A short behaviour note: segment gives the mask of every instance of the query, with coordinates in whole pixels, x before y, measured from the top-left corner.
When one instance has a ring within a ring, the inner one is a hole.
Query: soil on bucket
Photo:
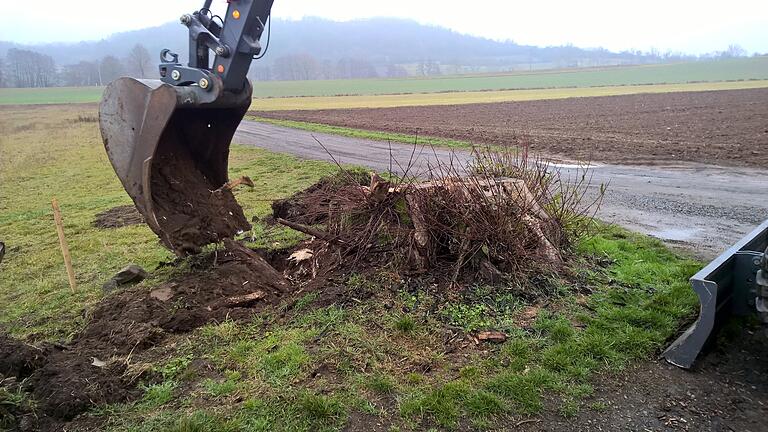
[[[221,241],[251,228],[242,210],[231,191],[225,187],[226,178],[219,184],[214,184],[211,172],[208,176],[196,163],[191,151],[180,143],[179,139],[168,139],[165,145],[159,147],[153,162],[151,183],[153,203],[156,220],[149,220],[149,225],[158,235],[164,244],[179,255],[198,254],[203,246]]]
[[[134,205],[126,205],[122,206],[118,206],[96,214],[91,226],[98,228],[109,229],[141,224],[145,222],[143,217],[138,211]]]

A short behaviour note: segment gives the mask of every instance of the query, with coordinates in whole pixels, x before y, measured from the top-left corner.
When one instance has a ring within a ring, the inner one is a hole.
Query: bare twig
[[[301,232],[326,241],[342,244],[345,244],[346,242],[331,234],[316,229],[309,226],[286,220],[281,218],[277,218],[276,221],[281,224],[288,227]]]

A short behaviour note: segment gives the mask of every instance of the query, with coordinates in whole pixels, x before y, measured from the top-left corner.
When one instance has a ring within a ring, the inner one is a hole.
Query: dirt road
[[[750,168],[727,168],[691,163],[682,163],[671,165],[643,166],[629,166],[602,164],[592,167],[594,188],[601,183],[608,183],[608,191],[598,217],[603,220],[660,238],[671,244],[681,246],[704,259],[713,257],[768,217],[768,171]],[[321,134],[244,120],[235,136],[234,142],[292,154],[308,159],[329,160],[330,156],[315,139],[321,142],[336,159],[343,163],[365,166],[381,171],[390,170],[390,155],[402,165],[407,165],[413,153],[416,172],[427,173],[429,162],[437,159],[464,161],[471,157],[468,152],[443,149],[419,148],[414,152],[414,146]],[[560,168],[565,176],[576,175],[577,170],[571,165],[561,163]],[[395,163],[391,170],[402,172]]]
[[[362,129],[455,139],[480,144],[504,144],[524,142],[534,151],[576,160],[587,160],[618,164],[655,164],[659,161],[694,162],[725,166],[765,168],[768,162],[768,97],[768,88],[742,90],[649,94],[441,106],[253,112],[257,116],[310,122]]]

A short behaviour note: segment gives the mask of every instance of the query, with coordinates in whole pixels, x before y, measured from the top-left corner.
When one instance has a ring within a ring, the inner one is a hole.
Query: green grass
[[[259,98],[310,96],[364,95],[455,92],[460,91],[479,91],[513,89],[528,89],[666,84],[712,81],[729,81],[759,79],[768,79],[768,57],[757,58],[650,65],[578,69],[567,69],[544,71],[419,78],[300,81],[272,81],[257,83],[254,87],[254,97]]]
[[[768,80],[750,80],[748,81],[732,81],[662,84],[556,88],[479,91],[465,91],[434,93],[419,93],[387,95],[337,96],[326,96],[269,98],[253,99],[250,109],[257,111],[374,108],[384,108],[412,106],[452,105],[482,103],[494,103],[516,101],[549,100],[556,99],[665,93],[732,90],[764,88],[768,87]]]
[[[546,70],[542,71],[448,76],[422,78],[291,81],[270,81],[254,83],[254,101],[252,108],[258,110],[338,108],[473,103],[515,100],[525,100],[652,92],[685,91],[764,87],[768,85],[768,56],[752,58],[635,66],[621,66],[598,68]],[[79,88],[0,89],[0,105],[81,103],[96,102],[100,99],[103,87],[83,87]]]
[[[167,344],[144,358],[145,353],[135,352],[130,363],[149,362],[154,380],[140,384],[145,393],[138,401],[96,408],[89,414],[104,422],[102,430],[119,432],[190,431],[333,431],[343,429],[351,416],[370,418],[394,430],[455,429],[487,429],[504,426],[511,416],[573,416],[582,409],[601,409],[598,401],[592,401],[594,375],[622,370],[637,360],[652,357],[683,322],[694,314],[698,303],[686,280],[701,264],[675,255],[656,240],[609,228],[581,242],[574,256],[583,261],[574,265],[579,290],[554,275],[546,285],[552,299],[532,322],[522,323],[520,311],[535,306],[505,291],[478,285],[445,301],[429,286],[398,285],[389,274],[353,274],[337,282],[352,291],[377,292],[373,298],[343,306],[316,307],[317,294],[306,294],[264,311],[249,321],[212,323],[185,335],[170,336]],[[6,132],[0,151],[0,233],[10,249],[0,267],[0,326],[14,335],[39,340],[66,339],[84,325],[83,313],[102,298],[101,283],[128,262],[136,262],[150,270],[171,257],[144,225],[103,231],[90,225],[94,213],[128,202],[104,155],[95,123],[73,121],[88,110],[39,107],[26,109],[3,109],[0,124]],[[257,187],[236,191],[248,217],[268,214],[270,200],[303,188],[334,169],[330,164],[307,161],[234,145],[231,160],[231,175],[250,175]],[[49,207],[52,194],[61,202],[80,289],[73,295],[68,290]],[[470,331],[486,329],[502,330],[509,336],[505,344],[458,347],[450,353],[443,336],[460,328]],[[297,235],[257,225],[258,246],[289,245],[297,240]],[[169,276],[158,270],[143,286],[150,287]],[[589,265],[591,255],[610,263],[605,268]],[[578,294],[591,288],[590,296]]]
[[[492,428],[509,415],[536,416],[545,411],[547,399],[555,401],[555,414],[567,418],[586,408],[597,410],[606,409],[601,401],[589,401],[593,394],[592,376],[605,371],[620,371],[636,360],[652,356],[696,308],[696,299],[686,280],[701,264],[675,256],[657,241],[608,227],[604,232],[581,242],[579,252],[584,256],[610,257],[613,263],[606,268],[582,267],[581,282],[593,288],[594,294],[581,301],[575,294],[562,293],[548,310],[543,310],[529,329],[507,327],[509,340],[500,346],[489,346],[487,355],[471,354],[458,372],[451,359],[434,354],[442,345],[434,330],[454,319],[450,313],[442,318],[424,313],[433,309],[436,299],[422,289],[415,293],[415,302],[405,295],[396,296],[391,310],[374,301],[342,310],[336,307],[299,312],[287,321],[270,315],[253,320],[259,325],[230,322],[209,326],[194,333],[180,350],[185,355],[209,359],[221,369],[225,380],[238,380],[238,396],[246,403],[232,403],[198,416],[215,424],[205,423],[214,430],[253,430],[244,425],[270,425],[276,430],[339,430],[351,412],[369,413],[397,430],[422,430],[429,424],[448,431],[466,423],[477,429]],[[519,308],[510,306],[504,295],[478,289],[490,318],[484,324],[493,328],[512,321]],[[415,327],[406,333],[392,332],[377,324],[383,318],[396,323],[403,318],[400,308],[412,306]],[[144,421],[144,415],[129,408],[109,430],[129,430]],[[169,418],[178,408],[161,408],[152,413],[157,419]],[[425,374],[410,372],[412,366],[430,364]],[[356,276],[354,284],[375,283]],[[469,299],[457,299],[448,305],[464,304]],[[320,376],[312,371],[324,364]]]
[[[0,88],[0,105],[54,104],[85,103],[90,103],[99,101],[103,92],[103,87],[55,87],[53,88]]]

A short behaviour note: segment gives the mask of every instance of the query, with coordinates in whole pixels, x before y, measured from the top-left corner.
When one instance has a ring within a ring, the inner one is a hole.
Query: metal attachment
[[[203,75],[208,78],[208,90],[221,87],[223,91],[235,93],[242,91],[246,83],[248,70],[255,56],[261,54],[263,50],[260,41],[264,28],[264,23],[269,19],[273,0],[246,0],[228,1],[227,12],[220,20],[210,12],[211,0],[207,0],[202,8],[190,14],[181,15],[180,21],[189,29],[188,63],[182,66],[166,56],[161,59],[160,71],[161,81],[176,86],[188,86],[199,83]],[[217,82],[212,82],[209,74],[212,70],[211,64],[218,66],[222,65],[225,70],[219,74]],[[182,77],[175,81],[170,73],[174,69],[179,69]],[[199,91],[204,89],[202,85],[195,87]],[[216,59],[212,62],[211,55],[215,55]]]
[[[199,82],[199,87],[203,89],[208,89],[210,84],[208,79],[204,78],[201,78]]]
[[[171,74],[172,79],[173,79],[177,81],[180,79],[181,75],[179,71],[174,69]]]
[[[761,263],[765,262],[768,250],[768,219],[693,276],[690,281],[694,290],[699,297],[700,311],[697,321],[666,349],[662,355],[668,362],[686,369],[692,367],[699,353],[729,316],[740,316],[751,315],[757,312],[764,320],[768,318],[768,296],[763,295],[762,287],[768,287],[765,268],[761,268]]]

